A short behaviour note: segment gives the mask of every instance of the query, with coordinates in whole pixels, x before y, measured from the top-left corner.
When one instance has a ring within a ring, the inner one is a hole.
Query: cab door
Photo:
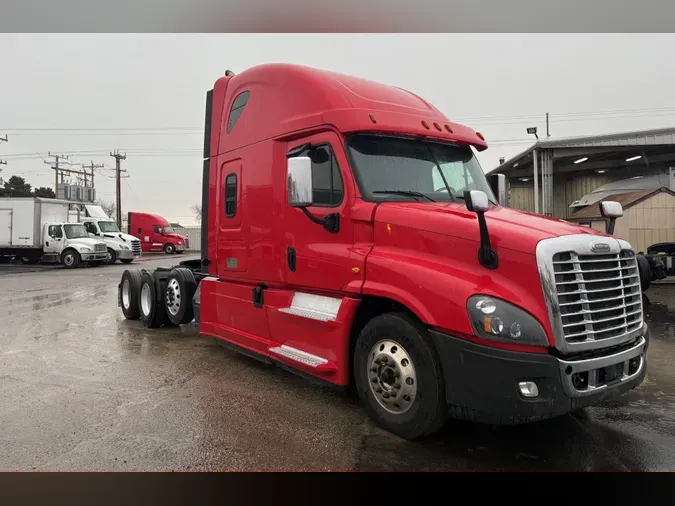
[[[58,254],[64,249],[64,237],[63,228],[61,225],[49,224],[45,224],[43,231],[43,249],[44,253]]]
[[[300,290],[321,291],[341,291],[345,285],[355,278],[354,266],[350,260],[350,255],[354,240],[354,234],[351,213],[355,191],[352,176],[340,137],[335,132],[326,132],[288,143],[287,151],[294,150],[294,155],[303,156],[312,155],[313,205],[306,209],[314,218],[321,220],[331,214],[339,215],[339,229],[335,232],[329,231],[321,225],[314,222],[300,209],[291,207],[287,198],[284,206],[283,223],[281,228],[284,232],[285,262],[283,268],[283,281],[290,287]],[[297,148],[309,143],[312,151],[298,152]]]

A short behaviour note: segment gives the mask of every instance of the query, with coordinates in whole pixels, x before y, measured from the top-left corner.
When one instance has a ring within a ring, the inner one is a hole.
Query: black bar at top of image
[[[454,0],[450,3],[439,0],[344,0],[340,2],[319,3],[308,0],[238,0],[163,0],[158,10],[156,0],[117,0],[113,2],[83,2],[79,0],[5,0],[0,18],[0,31],[17,33],[34,32],[179,33],[200,32],[205,33],[300,32],[307,33],[364,32],[368,33],[405,32],[467,33],[472,32],[546,33],[579,32],[620,33],[671,32],[675,11],[675,3],[664,0],[572,0],[558,1],[524,0]],[[470,48],[451,48],[452,53],[463,52],[470,58]]]
[[[435,504],[468,501],[471,505],[484,498],[500,502],[512,500],[534,499],[537,503],[548,503],[556,499],[571,503],[579,501],[613,502],[620,501],[636,504],[673,504],[675,485],[674,475],[667,473],[578,473],[574,476],[551,473],[509,473],[505,472],[483,473],[316,473],[306,472],[284,473],[196,473],[0,473],[0,496],[3,504],[94,505],[112,504],[129,506],[133,504],[169,506],[183,504],[198,506],[208,503],[235,505],[246,503],[283,504],[338,504],[343,505],[405,503],[413,505]]]

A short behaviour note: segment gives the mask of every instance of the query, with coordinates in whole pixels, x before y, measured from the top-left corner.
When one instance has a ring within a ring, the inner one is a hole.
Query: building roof
[[[596,205],[589,205],[573,213],[569,219],[574,221],[579,220],[596,220],[603,219],[600,213],[600,202],[609,201],[615,201],[620,203],[624,210],[629,208],[659,193],[664,192],[669,194],[675,197],[675,192],[663,187],[661,188],[643,190],[610,195],[598,201]]]
[[[556,139],[541,139],[520,153],[507,160],[502,164],[490,170],[489,172],[497,171],[506,174],[524,166],[532,164],[532,152],[536,149],[553,149],[560,151],[554,156],[558,158],[565,157],[567,152],[574,152],[570,155],[576,158],[584,157],[584,152],[599,154],[598,159],[602,158],[607,159],[607,152],[622,153],[629,151],[640,151],[635,148],[651,149],[661,146],[675,147],[675,127],[666,128],[587,136],[571,137]],[[586,168],[585,164],[580,164],[577,169],[582,170]]]

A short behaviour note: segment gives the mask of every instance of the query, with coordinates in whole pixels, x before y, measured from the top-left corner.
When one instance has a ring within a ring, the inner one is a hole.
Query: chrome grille
[[[637,261],[633,251],[624,249],[615,254],[588,254],[580,255],[573,251],[561,252],[553,255],[553,268],[555,279],[555,288],[560,315],[563,337],[568,344],[581,343],[623,337],[641,328],[643,322],[641,289]]]
[[[132,251],[134,255],[140,255],[141,253],[141,242],[137,240],[133,240],[131,241],[132,245]]]
[[[95,246],[95,252],[106,252],[107,250],[107,246],[103,243],[96,243]]]

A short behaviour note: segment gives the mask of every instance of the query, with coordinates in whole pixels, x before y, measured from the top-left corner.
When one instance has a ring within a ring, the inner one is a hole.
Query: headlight
[[[503,342],[528,344],[533,345],[548,346],[548,339],[543,328],[535,318],[521,309],[502,300],[486,296],[478,295],[470,298],[468,302],[468,312],[476,335],[482,338]]]
[[[84,252],[91,252],[92,250],[91,248],[87,247],[83,247],[85,246],[81,247],[81,251]]]

